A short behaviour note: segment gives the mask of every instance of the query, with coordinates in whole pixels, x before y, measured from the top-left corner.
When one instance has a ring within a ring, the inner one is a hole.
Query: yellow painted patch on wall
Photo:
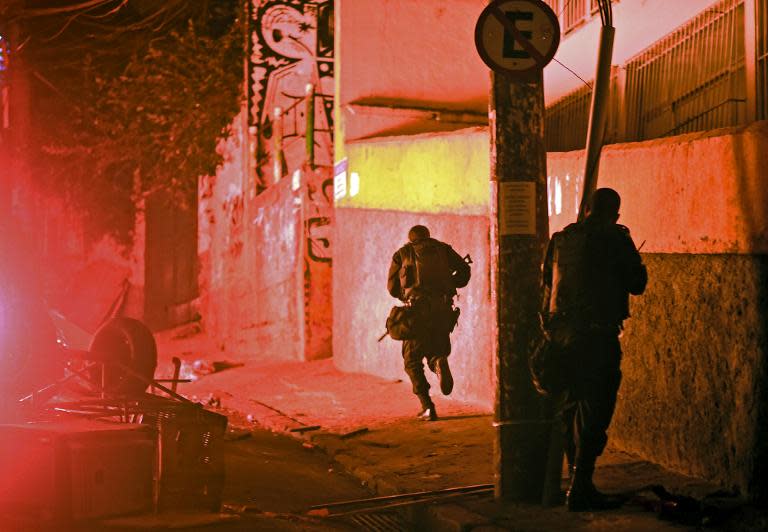
[[[487,213],[489,202],[489,155],[488,132],[487,128],[471,128],[449,133],[434,133],[403,137],[387,137],[347,144],[346,148],[349,164],[347,194],[337,198],[337,206],[350,208],[382,209],[410,212],[467,214],[481,215]]]

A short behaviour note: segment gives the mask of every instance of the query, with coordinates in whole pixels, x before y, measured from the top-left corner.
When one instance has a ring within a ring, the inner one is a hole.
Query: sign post
[[[494,0],[483,10],[476,25],[475,40],[480,57],[491,69],[490,125],[491,141],[491,264],[492,301],[496,314],[494,341],[497,374],[494,420],[496,435],[494,449],[495,495],[498,500],[515,500],[540,501],[543,489],[551,423],[544,402],[534,390],[528,368],[528,357],[538,338],[538,312],[540,308],[540,268],[548,236],[548,222],[546,176],[546,153],[543,134],[544,111],[542,69],[553,57],[559,43],[560,32],[557,17],[545,3],[539,0]]]

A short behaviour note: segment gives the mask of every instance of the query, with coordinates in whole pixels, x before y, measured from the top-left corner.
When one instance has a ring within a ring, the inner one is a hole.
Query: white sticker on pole
[[[531,181],[505,181],[499,183],[499,232],[500,236],[513,235],[536,235],[536,183]]]
[[[334,164],[334,199],[337,200],[344,198],[347,194],[347,182],[348,160],[346,158]]]

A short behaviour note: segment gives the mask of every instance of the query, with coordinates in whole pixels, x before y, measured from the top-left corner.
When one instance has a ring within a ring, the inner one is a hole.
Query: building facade
[[[764,121],[765,75],[765,1],[664,2],[623,0],[614,4],[615,47],[609,137],[601,162],[599,185],[617,188],[624,200],[621,221],[630,227],[648,265],[651,279],[647,294],[633,302],[624,337],[624,378],[611,439],[626,449],[672,469],[755,490],[759,457],[764,455],[766,326],[766,199],[763,190],[768,127]],[[490,407],[494,394],[489,257],[489,133],[486,126],[490,76],[473,47],[474,22],[486,3],[476,1],[432,2],[386,1],[387,17],[365,16],[381,8],[378,1],[341,0],[336,3],[336,159],[346,170],[337,174],[333,276],[334,358],[339,368],[395,378],[403,375],[398,342],[376,342],[392,300],[384,290],[391,253],[405,241],[408,228],[417,222],[429,226],[435,236],[474,258],[473,278],[458,302],[462,310],[451,357],[458,397]],[[575,220],[581,193],[586,118],[566,106],[594,75],[600,20],[589,1],[555,2],[563,31],[560,49],[544,75],[547,120],[550,232]]]
[[[251,4],[252,37],[246,85],[247,104],[235,122],[236,134],[221,146],[228,160],[216,175],[201,180],[198,245],[201,262],[201,309],[207,330],[230,356],[258,361],[307,360],[332,355],[339,369],[402,379],[400,343],[380,338],[392,300],[386,292],[386,273],[393,252],[405,242],[408,228],[419,222],[473,260],[473,278],[457,300],[462,310],[451,357],[457,398],[491,408],[495,390],[490,271],[490,135],[488,129],[489,72],[474,49],[474,26],[485,0],[335,0],[265,0]],[[766,0],[623,0],[613,3],[615,38],[606,143],[600,164],[599,186],[613,186],[624,198],[621,221],[630,227],[652,278],[645,296],[634,299],[623,336],[624,376],[611,437],[618,446],[667,467],[756,493],[765,487],[761,467],[766,451],[766,387],[768,252],[768,212],[764,171],[768,149]],[[544,69],[550,233],[575,220],[581,195],[584,144],[600,23],[594,0],[548,0],[561,22],[562,37],[556,60]]]

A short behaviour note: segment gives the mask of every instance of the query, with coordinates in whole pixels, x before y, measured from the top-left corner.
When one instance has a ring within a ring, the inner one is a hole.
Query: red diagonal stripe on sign
[[[510,20],[500,8],[494,5],[489,7],[490,12],[494,15],[503,26],[507,30],[512,34],[513,39],[519,43],[531,56],[538,65],[543,66],[545,62],[545,58],[543,56],[522,34],[517,28],[514,22]]]

